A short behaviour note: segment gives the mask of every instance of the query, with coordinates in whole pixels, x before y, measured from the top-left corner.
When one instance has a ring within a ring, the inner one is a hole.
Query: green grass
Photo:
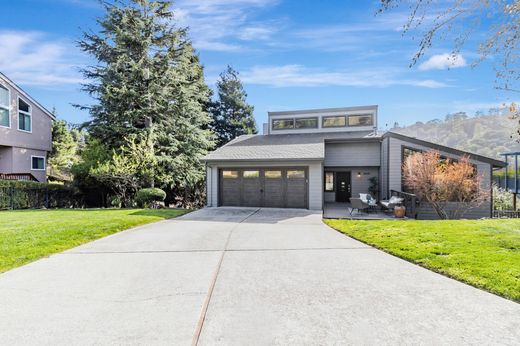
[[[51,254],[60,252],[87,242],[136,226],[157,221],[176,217],[185,214],[188,210],[166,209],[153,210],[133,209],[62,209],[58,210],[34,210],[0,211],[0,273]]]
[[[439,221],[370,221],[326,220],[326,224],[339,231],[361,241],[397,256],[432,270],[515,301],[520,302],[520,220],[514,219],[502,220],[461,220]]]

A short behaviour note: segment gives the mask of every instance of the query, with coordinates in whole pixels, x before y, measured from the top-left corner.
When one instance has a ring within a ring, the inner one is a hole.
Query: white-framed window
[[[9,128],[11,127],[10,122],[10,90],[5,87],[1,85],[0,86],[0,127],[5,127]]]
[[[26,102],[19,97],[18,98],[18,130],[26,132],[32,132],[32,107]]]
[[[44,171],[46,168],[45,164],[46,158],[43,156],[31,156],[31,170]]]

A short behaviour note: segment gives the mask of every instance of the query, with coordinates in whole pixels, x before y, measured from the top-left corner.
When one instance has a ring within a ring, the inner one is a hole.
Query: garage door
[[[307,183],[307,168],[292,168],[284,167],[282,168],[252,168],[220,169],[220,201],[219,205],[224,206],[276,207],[283,208],[308,208]]]

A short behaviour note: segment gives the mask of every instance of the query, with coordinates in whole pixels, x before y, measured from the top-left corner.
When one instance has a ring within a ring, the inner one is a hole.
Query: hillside
[[[520,151],[520,143],[516,142],[519,137],[516,133],[519,121],[511,119],[508,115],[479,115],[470,117],[463,113],[450,114],[446,116],[445,120],[436,119],[425,123],[419,122],[410,126],[400,127],[397,124],[390,130],[405,135],[460,149],[466,151],[494,158],[500,158],[500,153],[515,151]]]

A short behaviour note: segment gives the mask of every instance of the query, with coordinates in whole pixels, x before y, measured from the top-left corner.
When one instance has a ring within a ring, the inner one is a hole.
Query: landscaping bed
[[[486,220],[413,221],[400,221],[388,220],[384,221],[324,220],[326,224],[335,229],[356,239],[392,254],[432,270],[515,301],[520,302],[520,219],[490,219]]]
[[[0,273],[48,255],[60,252],[96,239],[140,225],[184,215],[189,210],[179,209],[59,209],[55,210],[32,210],[0,211]]]

